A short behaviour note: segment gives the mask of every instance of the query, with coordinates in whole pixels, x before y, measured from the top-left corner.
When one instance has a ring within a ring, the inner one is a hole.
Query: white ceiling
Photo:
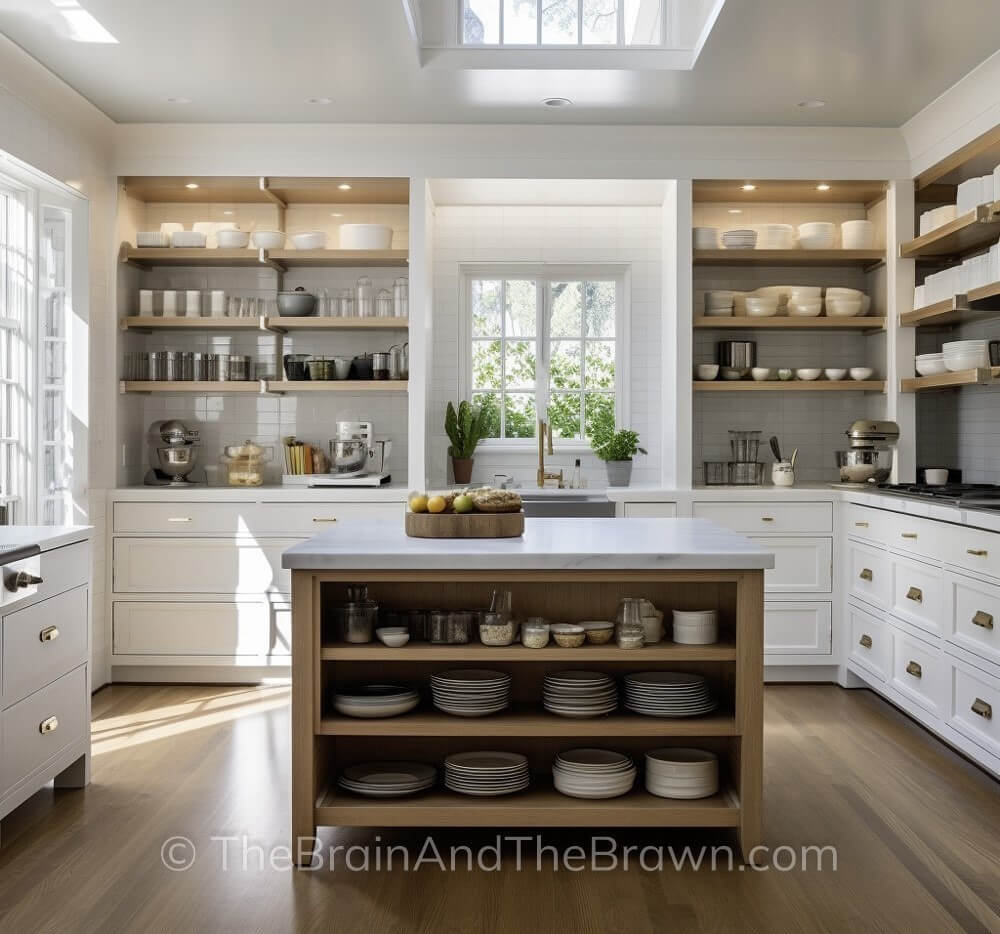
[[[119,41],[118,45],[77,44],[57,32],[51,0],[0,0],[0,30],[118,122],[582,123],[627,124],[898,126],[1000,48],[1000,20],[995,3],[975,0],[787,0],[728,0],[693,71],[456,71],[422,67],[399,0],[79,0]],[[555,111],[540,104],[542,97],[570,97],[575,105]],[[814,110],[797,107],[799,100],[826,99],[828,106]],[[330,97],[330,104],[307,104],[309,97]],[[167,97],[190,98],[187,104],[168,104]]]

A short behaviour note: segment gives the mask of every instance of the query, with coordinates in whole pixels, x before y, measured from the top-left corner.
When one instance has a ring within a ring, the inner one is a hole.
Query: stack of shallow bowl
[[[767,296],[748,295],[745,300],[746,313],[748,317],[772,317],[778,315],[778,298]]]
[[[795,235],[794,228],[789,224],[764,224],[761,229],[757,248],[773,250],[784,250],[795,249]]]
[[[403,686],[386,684],[368,684],[356,689],[334,694],[334,710],[346,716],[362,718],[383,718],[395,716],[412,710],[419,702],[418,691]]]
[[[603,749],[581,748],[557,754],[552,767],[554,788],[566,796],[590,799],[612,798],[625,794],[632,789],[637,771],[631,758],[623,754]]]
[[[788,296],[787,309],[789,316],[800,317],[817,317],[823,312],[822,287],[792,286]]]
[[[434,707],[453,715],[470,717],[483,716],[504,710],[510,703],[511,676],[502,672],[478,669],[461,669],[442,672],[431,676],[431,685]]]
[[[715,610],[701,610],[691,611],[673,610],[673,641],[677,643],[698,645],[715,643],[718,638],[718,629],[717,614]]]
[[[836,235],[836,228],[834,224],[829,222],[812,222],[799,225],[798,230],[799,246],[804,249],[833,249]]]
[[[942,346],[944,365],[948,371],[954,372],[990,366],[987,340],[966,340],[962,341],[945,342]]]
[[[718,240],[718,228],[712,227],[693,227],[693,248],[696,250],[718,249],[719,245]]]
[[[757,231],[750,229],[734,229],[725,231],[722,235],[723,246],[727,249],[754,249],[757,241]]]
[[[445,786],[450,790],[463,794],[482,797],[508,794],[523,790],[530,784],[530,774],[526,757],[518,753],[486,751],[451,754],[445,759]]]
[[[915,369],[919,376],[926,376],[939,375],[947,372],[943,353],[930,353],[918,355],[915,359]]]
[[[706,797],[716,794],[719,789],[718,756],[710,751],[692,748],[677,747],[657,749],[646,753],[646,790],[659,797],[692,799]]]
[[[705,292],[705,315],[710,317],[715,316],[721,317],[733,315],[734,295],[733,291],[723,290]]]
[[[590,718],[612,713],[618,707],[618,689],[613,678],[600,672],[568,670],[547,674],[544,679],[543,690],[543,705],[546,710],[557,715],[573,718]]]
[[[351,766],[344,770],[338,781],[339,788],[367,797],[382,798],[401,797],[421,791],[431,787],[435,784],[437,775],[436,769],[423,763],[407,762],[376,762]]]
[[[828,287],[825,293],[825,305],[827,316],[832,317],[853,317],[866,315],[870,307],[870,299],[865,293],[855,289],[839,287]]]

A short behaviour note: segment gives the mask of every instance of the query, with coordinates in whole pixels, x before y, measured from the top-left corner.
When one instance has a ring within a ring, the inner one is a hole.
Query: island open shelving
[[[263,330],[277,334],[284,334],[289,332],[368,331],[406,330],[409,326],[409,319],[405,317],[282,317],[238,318],[234,317],[130,316],[120,320],[121,329],[148,333],[155,331],[245,331]]]
[[[329,392],[342,393],[380,393],[407,392],[409,381],[397,380],[289,381],[285,380],[221,381],[126,381],[122,380],[119,389],[121,393],[138,393],[149,394],[178,393],[217,394],[240,393],[272,394]]]
[[[335,267],[353,268],[402,267],[408,265],[408,250],[346,250],[336,249],[314,250],[281,250],[182,248],[138,248],[125,246],[122,251],[122,261],[145,269],[158,266],[217,267],[251,267],[263,265],[283,270],[294,268]]]

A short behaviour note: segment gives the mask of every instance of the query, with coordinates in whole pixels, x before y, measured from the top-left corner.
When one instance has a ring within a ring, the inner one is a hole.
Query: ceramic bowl
[[[834,224],[829,222],[812,222],[799,225],[798,229],[799,245],[802,249],[831,249],[834,245],[836,233],[836,228]]]
[[[745,303],[747,316],[752,317],[772,317],[777,314],[779,301],[777,297],[753,296],[747,296]]]
[[[794,375],[794,370],[787,368],[780,368],[777,372],[778,379],[781,381],[789,381],[793,379]]]
[[[824,370],[824,374],[827,380],[834,381],[840,381],[844,379],[847,374],[847,368],[828,368]]]
[[[828,297],[826,301],[826,307],[827,315],[831,317],[855,317],[861,314],[863,304],[861,299],[837,298],[832,299]]]
[[[842,249],[857,250],[873,249],[875,244],[874,224],[867,220],[851,220],[841,223]]]
[[[378,639],[384,644],[389,647],[401,647],[407,644],[410,638],[409,632],[401,628],[392,627],[390,628],[380,628],[375,631]]]
[[[284,247],[285,243],[285,236],[284,232],[273,230],[259,230],[254,232],[252,239],[255,246],[259,249],[280,249]]]
[[[718,377],[720,368],[718,364],[699,364],[696,368],[696,374],[698,379],[704,381],[709,381],[714,380]]]
[[[849,375],[852,380],[859,381],[865,381],[871,379],[875,372],[873,368],[867,367],[853,367],[849,369]]]
[[[795,370],[795,375],[797,379],[804,381],[814,381],[818,379],[823,372],[821,368],[800,368]]]
[[[750,372],[749,368],[721,367],[721,373],[723,380],[736,381],[743,380]]]
[[[917,357],[915,363],[916,372],[921,376],[939,375],[948,371],[944,361],[943,355],[939,354],[937,355],[929,355],[927,358]]]
[[[928,485],[937,486],[942,486],[948,483],[949,472],[947,468],[927,468],[924,472],[925,481]]]
[[[770,368],[758,367],[751,368],[751,376],[754,381],[766,381],[773,380],[775,376],[774,370]]]
[[[291,237],[293,246],[298,250],[320,250],[326,248],[327,238],[326,232],[320,231],[311,231],[294,234]]]
[[[788,312],[790,316],[797,317],[819,317],[822,311],[823,304],[821,299],[809,300],[797,300],[791,299],[788,304]]]
[[[248,247],[250,237],[248,233],[237,229],[221,229],[216,232],[216,242],[219,249],[239,249]]]

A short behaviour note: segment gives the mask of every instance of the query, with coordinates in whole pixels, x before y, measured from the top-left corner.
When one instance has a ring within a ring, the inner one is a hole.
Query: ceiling
[[[80,0],[80,4],[120,41],[117,45],[75,43],[57,30],[51,0],[0,0],[0,30],[118,122],[578,123],[675,125],[898,126],[1000,48],[1000,21],[995,4],[973,0],[853,0],[728,0],[693,71],[619,70],[451,70],[420,66],[401,0],[129,0]],[[555,110],[539,103],[544,97],[570,97],[574,105]],[[827,106],[813,110],[797,106],[804,99],[826,99]],[[187,98],[190,103],[168,103],[167,98]],[[308,103],[308,98],[328,98],[330,103]]]

